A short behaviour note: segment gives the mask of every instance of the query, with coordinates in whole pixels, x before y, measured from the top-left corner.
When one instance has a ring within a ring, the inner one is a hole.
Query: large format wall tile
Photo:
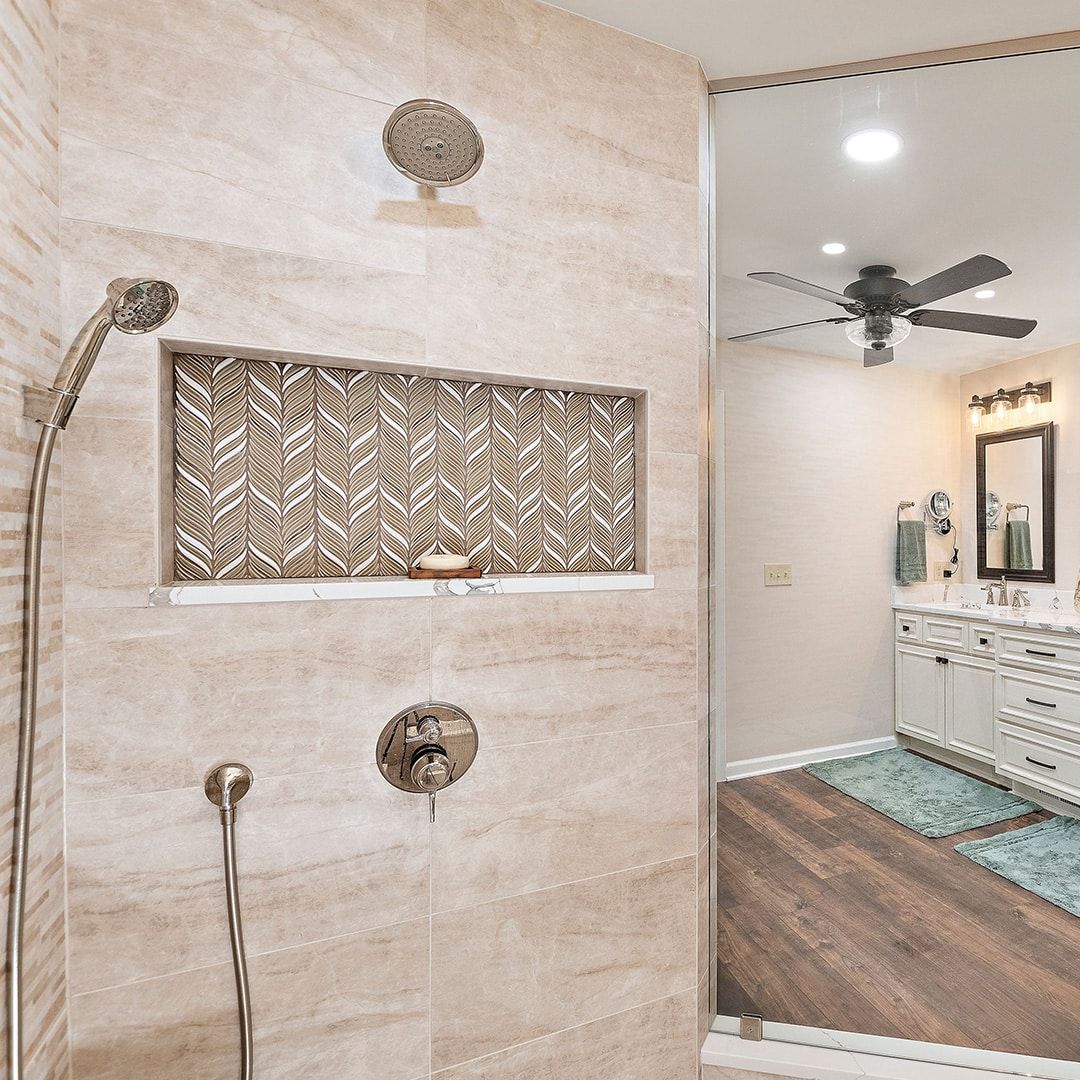
[[[58,33],[56,4],[50,0],[19,0],[0,5],[0,342],[0,776],[0,827],[4,864],[0,880],[0,906],[7,911],[21,693],[23,573],[29,487],[40,427],[23,418],[23,385],[48,385],[59,367],[58,132]],[[65,1078],[68,1064],[65,959],[63,793],[61,506],[62,474],[58,452],[50,475],[51,497],[44,528],[41,669],[35,771],[29,847],[24,940],[24,1042],[27,1077]]]
[[[253,954],[428,915],[428,824],[424,805],[387,784],[373,765],[255,781],[238,814],[237,841],[247,948]],[[76,808],[68,833],[72,988],[77,993],[212,964],[228,957],[218,815],[199,787],[182,790],[104,800]]]
[[[379,0],[378,4],[333,0],[313,5],[303,0],[277,0],[272,6],[255,0],[237,0],[225,6],[213,0],[186,0],[180,19],[171,0],[111,0],[107,5],[91,0],[65,0],[64,22],[77,24],[92,19],[100,34],[123,35],[140,49],[159,45],[166,24],[170,44],[191,54],[235,66],[286,77],[391,104],[422,96],[424,59],[422,44],[426,19],[426,0]]]
[[[77,413],[64,435],[64,463],[67,480],[64,501],[64,597],[67,607],[144,606],[149,586],[159,581],[157,529],[157,475],[158,429],[150,420],[90,416]]]
[[[432,923],[432,1049],[434,1070],[456,1064],[696,986],[694,947],[694,858],[690,858],[524,895],[434,917]]]
[[[485,745],[503,745],[551,738],[683,723],[697,718],[695,629],[698,596],[692,591],[507,596],[474,598],[465,604],[435,600],[432,606],[432,662],[435,697],[460,702],[483,726]]]
[[[696,829],[692,777],[696,770],[696,727],[690,723],[665,727],[506,747],[482,748],[467,780],[447,794],[443,825],[432,832],[432,902],[434,911],[464,907],[500,897],[657,862],[692,852]]]
[[[179,291],[180,304],[163,335],[173,339],[253,345],[358,358],[370,358],[424,364],[427,290],[423,276],[368,268],[69,220],[63,227],[63,333],[69,339],[103,300],[105,284],[115,275],[158,274],[173,282]],[[160,360],[156,338],[112,333],[80,401],[72,426],[88,415],[156,419],[159,405],[158,379]]]
[[[628,35],[612,34],[609,28],[545,4],[510,0],[432,0],[428,7],[427,48],[427,85],[430,94],[451,99],[519,135],[521,145],[532,148],[536,175],[544,175],[559,164],[572,162],[582,170],[595,161],[617,164],[697,185],[699,66],[697,59]],[[550,149],[553,143],[561,143],[556,154],[536,152]]]
[[[681,994],[590,1023],[434,1074],[434,1080],[616,1080],[686,1080],[697,1073],[697,1043],[689,1008],[689,995]]]
[[[67,723],[68,797],[74,800],[199,786],[208,770],[223,760],[244,760],[259,777],[370,763],[379,730],[400,709],[430,696],[428,600],[404,601],[311,602],[300,609],[291,604],[83,610],[69,613],[67,627]]]
[[[416,187],[391,167],[382,150],[381,131],[389,111],[385,104],[284,78],[205,60],[191,53],[144,42],[138,48],[123,32],[104,38],[96,21],[66,21],[63,70],[66,92],[61,149],[64,182],[61,205],[65,217],[363,265],[370,268],[421,274],[425,268],[424,220],[409,224],[383,206],[413,196]],[[228,126],[221,129],[222,105],[227,102]]]
[[[377,1077],[381,1080],[413,1080],[428,1073],[428,921],[424,919],[252,958],[250,964],[256,1075],[271,1080],[289,1080],[306,1076]],[[224,1080],[237,1074],[238,1049],[232,964],[223,964],[127,986],[73,997],[74,1075],[79,1080],[130,1080],[137,1076],[157,1080]]]

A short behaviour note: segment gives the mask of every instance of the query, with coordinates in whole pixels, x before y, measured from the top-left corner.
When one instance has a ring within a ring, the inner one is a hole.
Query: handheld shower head
[[[111,302],[110,317],[116,328],[127,334],[143,334],[156,330],[171,318],[179,304],[177,290],[169,282],[153,279],[119,278],[110,283],[107,293]]]
[[[167,281],[149,278],[118,278],[111,282],[106,291],[106,300],[81,329],[65,356],[52,387],[47,391],[31,388],[27,391],[26,415],[48,427],[65,428],[108,332],[114,326],[125,334],[140,335],[159,329],[174,313],[178,305],[177,290]]]

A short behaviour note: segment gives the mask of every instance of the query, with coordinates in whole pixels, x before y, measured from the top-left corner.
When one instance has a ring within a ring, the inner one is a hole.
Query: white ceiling
[[[992,284],[997,296],[984,302],[965,292],[929,306],[1039,319],[1038,329],[1020,341],[918,327],[897,351],[898,362],[932,370],[963,372],[1080,341],[1080,137],[1076,120],[1080,91],[1080,50],[758,90],[716,97],[719,192],[717,211],[718,333],[722,337],[846,313],[837,306],[744,278],[751,271],[778,271],[841,291],[864,264],[890,263],[911,283],[981,252],[994,256],[1011,266],[1014,275]],[[895,129],[906,141],[902,153],[890,162],[868,167],[849,161],[839,149],[845,134],[869,126]],[[837,325],[762,340],[761,344],[858,360],[860,355]],[[847,244],[846,254],[827,257],[819,248],[830,240]]]
[[[1075,0],[908,0],[904,5],[881,8],[862,0],[668,0],[566,0],[557,6],[699,57],[708,78],[771,73],[1080,29],[1080,11]]]

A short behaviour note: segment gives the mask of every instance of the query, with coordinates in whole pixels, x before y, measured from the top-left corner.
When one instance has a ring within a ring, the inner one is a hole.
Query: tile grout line
[[[456,914],[522,897],[616,877],[623,874],[660,867],[693,859],[694,852],[662,860],[619,869],[601,874],[558,883],[486,900],[460,908],[450,908],[433,912],[429,901],[429,945],[433,940],[434,921],[436,917]],[[247,951],[248,959],[265,957],[419,922],[423,920],[424,915],[413,918],[375,925],[311,940],[258,951]],[[79,992],[73,997],[82,997],[138,985],[227,965],[230,961],[220,961],[176,970]],[[433,882],[429,873],[429,899]],[[429,979],[432,968],[429,949]]]
[[[646,1008],[696,991],[696,986],[674,991],[623,1009],[588,1020],[514,1044],[475,1058],[453,1063],[432,1073],[432,1080],[436,1080],[438,1076],[466,1066],[494,1058],[511,1051],[543,1042],[565,1033],[574,1031]]]
[[[576,741],[586,739],[609,739],[614,735],[669,730],[682,727],[697,726],[697,720],[681,720],[666,724],[654,724],[641,727],[622,728],[599,732],[589,732],[517,743],[507,743],[483,747],[488,752],[508,752],[535,746]],[[149,790],[130,794],[77,798],[70,801],[69,806],[87,806],[105,802],[112,802],[202,790],[201,786],[195,783],[179,787]],[[364,770],[371,766],[377,767],[376,762],[364,760],[348,765],[334,766],[260,775],[260,782],[279,781],[329,773],[341,773]],[[433,692],[429,686],[429,699]]]

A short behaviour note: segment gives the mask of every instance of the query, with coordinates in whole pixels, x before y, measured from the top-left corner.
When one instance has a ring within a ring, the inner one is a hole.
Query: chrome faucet
[[[986,604],[991,607],[994,603],[994,589],[995,587],[993,583],[987,583],[985,587],[986,598]]]
[[[998,602],[1000,606],[1005,607],[1009,606],[1009,595],[1007,583],[1005,576],[1003,574],[998,584],[999,592],[999,598]]]
[[[1014,588],[1013,593],[1012,604],[1013,610],[1018,610],[1031,607],[1029,596],[1027,591],[1020,588]]]

